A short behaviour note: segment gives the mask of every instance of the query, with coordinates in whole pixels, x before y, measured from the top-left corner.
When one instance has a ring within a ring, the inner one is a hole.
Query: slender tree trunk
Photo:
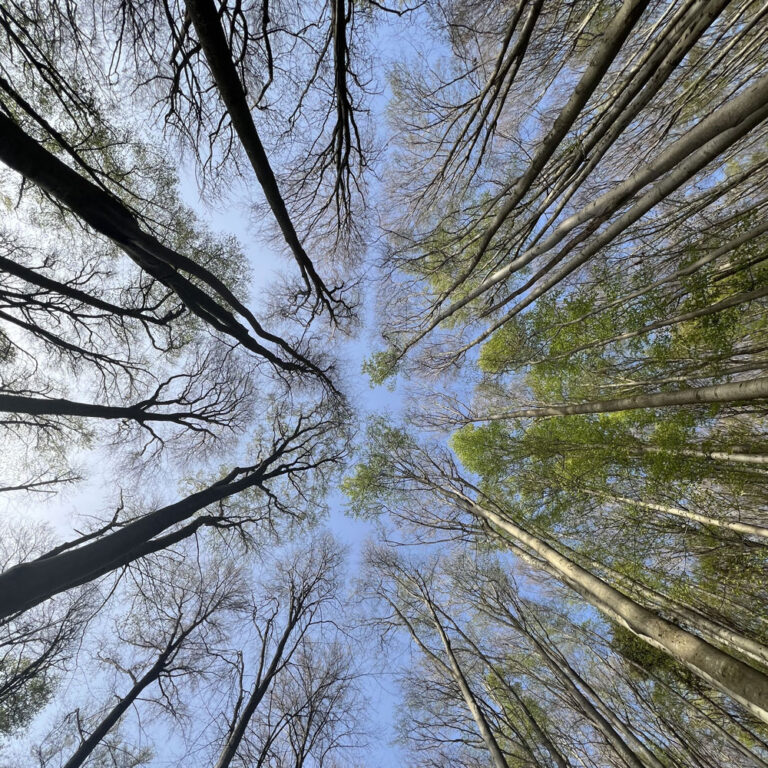
[[[612,501],[627,504],[639,508],[674,516],[706,525],[735,532],[740,534],[764,538],[768,538],[768,527],[761,526],[725,519],[711,517],[672,506],[649,502],[641,501],[622,496],[585,489],[585,493]]]
[[[741,464],[764,466],[768,465],[768,455],[764,454],[754,454],[731,451],[702,451],[690,449],[667,449],[648,446],[642,446],[641,451],[648,453],[665,453],[670,455],[704,459]],[[760,367],[764,370],[764,365]]]
[[[484,714],[479,706],[453,650],[451,643],[430,601],[425,599],[425,603],[432,617],[433,624],[437,631],[449,662],[450,670],[455,681],[478,729],[479,733],[489,752],[493,765],[497,768],[508,768],[507,762],[493,734]]]
[[[743,304],[747,304],[758,299],[768,296],[768,285],[754,290],[732,295],[713,304],[646,324],[638,329],[613,336],[607,339],[599,339],[573,348],[567,351],[535,362],[551,362],[565,359],[580,352],[595,348],[605,347],[611,344],[629,340],[649,333],[658,329],[712,315]]]
[[[531,407],[498,414],[492,414],[468,421],[479,422],[501,420],[516,418],[533,418],[604,413],[649,408],[660,408],[711,403],[720,403],[743,402],[768,398],[768,376],[750,380],[675,391],[581,403]]]
[[[238,719],[220,754],[215,768],[229,768],[244,737],[247,728],[259,704],[266,693],[280,666],[284,662],[283,655],[289,638],[299,619],[299,615],[295,615],[285,628],[268,668],[263,677],[255,683],[242,714]]]
[[[165,668],[169,657],[178,643],[174,642],[168,646],[155,663],[140,679],[136,681],[128,693],[118,702],[87,739],[85,739],[63,767],[65,768],[80,768],[86,761],[94,750],[146,688],[158,679]]]
[[[506,685],[502,678],[497,675],[497,679],[501,681],[510,696],[515,699],[524,714],[526,721],[532,729],[540,743],[545,748],[559,768],[570,768],[570,763],[561,752],[558,747],[540,725],[526,703],[523,697],[519,695],[513,686]]]
[[[632,300],[648,294],[666,284],[677,281],[692,274],[708,264],[768,232],[768,222],[763,223],[736,237],[685,267],[677,270],[673,273],[619,298],[601,305],[573,320],[567,321],[562,327],[571,326],[615,307],[625,305]]]
[[[478,246],[478,253],[473,260],[473,264],[477,264],[495,235],[524,196],[556,150],[588,100],[598,86],[609,67],[647,6],[647,0],[626,0],[603,32],[601,41],[567,103],[563,107],[542,142],[535,156],[526,166],[526,171],[505,190],[507,200],[483,235]],[[445,318],[443,312],[432,327]],[[471,291],[469,300],[475,297],[476,291]],[[458,302],[450,306],[458,308]]]
[[[732,657],[693,634],[684,630],[637,603],[551,547],[542,540],[493,511],[454,491],[447,491],[446,495],[453,498],[471,514],[504,531],[533,551],[559,574],[560,579],[595,607],[653,646],[664,651],[708,682],[736,700],[762,721],[768,723],[768,676],[745,663]]]
[[[247,155],[267,201],[299,267],[308,289],[314,289],[320,299],[327,302],[329,291],[316,271],[299,238],[287,209],[277,181],[258,133],[247,100],[246,93],[232,59],[232,54],[223,31],[218,11],[212,0],[186,0],[186,6],[220,95],[227,109],[234,128]]]
[[[629,733],[632,749],[625,740],[627,735],[616,730],[614,726],[579,687],[575,681],[584,682],[565,658],[555,658],[545,644],[518,623],[517,626],[534,645],[542,659],[569,693],[580,711],[603,736],[618,756],[632,768],[658,768],[655,764],[651,766],[639,758],[638,753],[643,753],[645,748],[633,734]]]
[[[422,641],[413,625],[393,601],[388,599],[389,604],[408,630],[412,638],[426,655],[430,658],[448,674],[458,686],[463,699],[477,727],[482,740],[488,750],[495,768],[508,768],[507,763],[475,698],[448,643],[447,649],[444,631],[428,598],[420,589],[420,598],[427,607],[433,618],[432,622],[441,638],[441,642],[450,660],[448,664],[434,652]]]
[[[523,711],[526,720],[536,735],[539,741],[549,753],[559,768],[569,768],[569,764],[556,745],[538,722],[521,695],[515,690],[514,686],[508,684],[503,675],[497,670],[496,666],[463,630],[454,622],[454,626],[466,643],[470,645],[475,653],[492,673],[497,682],[518,705]],[[491,690],[488,695],[493,695]]]

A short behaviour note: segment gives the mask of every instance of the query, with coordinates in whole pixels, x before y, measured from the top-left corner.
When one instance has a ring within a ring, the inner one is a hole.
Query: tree
[[[173,503],[119,524],[115,521],[104,528],[56,547],[38,558],[17,564],[0,575],[0,583],[5,584],[2,616],[8,616],[36,605],[54,595],[93,580],[191,536],[204,526],[223,528],[243,527],[255,523],[270,526],[274,512],[289,519],[311,514],[311,510],[301,510],[301,503],[311,508],[313,491],[322,493],[334,466],[338,464],[345,451],[343,441],[339,443],[339,414],[321,405],[290,423],[278,407],[272,414],[272,435],[266,437],[263,445],[254,447],[253,464],[234,469],[218,480]],[[241,513],[228,508],[223,502],[231,498],[245,507]],[[241,498],[249,489],[255,489],[256,499],[246,501]],[[215,508],[204,515],[196,515],[210,506]],[[307,484],[300,480],[306,474]]]
[[[216,761],[216,768],[228,768],[242,749],[243,743],[249,743],[248,733],[252,729],[254,717],[267,696],[278,684],[280,677],[289,674],[294,654],[301,655],[301,650],[310,640],[314,625],[323,623],[324,610],[337,598],[339,587],[338,575],[342,553],[330,536],[315,538],[309,554],[302,550],[296,550],[285,560],[275,565],[276,576],[266,588],[267,595],[263,605],[254,606],[252,613],[256,636],[247,655],[258,661],[250,688],[244,687],[245,667],[241,657],[238,673],[239,691],[232,715],[228,719],[227,733]],[[284,712],[285,721],[278,720],[280,727],[263,740],[262,761],[280,732],[287,724],[290,730],[297,728],[296,720],[303,708],[314,706],[312,701],[298,701],[299,712]],[[300,752],[300,760],[305,759],[306,745]]]
[[[74,714],[80,741],[65,763],[66,768],[76,768],[85,764],[124,716],[140,699],[147,700],[147,690],[158,689],[157,700],[162,708],[173,715],[178,711],[180,692],[187,678],[209,674],[215,661],[211,651],[226,638],[222,616],[243,608],[245,588],[243,576],[230,564],[219,562],[190,564],[166,559],[160,564],[164,573],[162,580],[158,579],[159,568],[133,572],[135,581],[124,600],[130,607],[126,631],[117,628],[118,647],[111,653],[102,651],[101,659],[130,680],[130,687],[117,695],[117,702],[98,717],[82,718],[79,709]],[[154,656],[149,661],[124,658],[136,654],[146,657],[148,652]]]
[[[465,536],[489,536],[530,564],[553,577],[585,599],[588,603],[654,647],[667,653],[712,685],[735,699],[757,718],[766,721],[762,702],[766,685],[765,672],[740,660],[737,648],[721,649],[700,637],[696,623],[688,630],[621,590],[622,585],[609,575],[599,575],[571,555],[562,553],[563,544],[552,537],[531,532],[499,503],[462,477],[451,458],[434,446],[422,447],[401,430],[379,426],[371,435],[375,441],[369,449],[368,459],[346,483],[347,491],[360,511],[380,508],[382,499],[396,508],[396,515],[416,526],[457,532]]]

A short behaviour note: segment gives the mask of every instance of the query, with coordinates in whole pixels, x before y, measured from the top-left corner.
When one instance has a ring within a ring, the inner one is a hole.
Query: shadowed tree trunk
[[[279,337],[265,331],[251,313],[222,281],[204,267],[159,242],[153,235],[143,231],[132,212],[118,199],[78,174],[29,136],[7,116],[0,114],[0,160],[66,206],[92,228],[112,240],[140,267],[176,293],[188,309],[211,326],[282,369],[316,371],[314,366]],[[293,359],[285,360],[257,341],[235,315],[243,317],[258,336],[275,345]],[[214,293],[213,297],[181,273],[184,272],[203,283]]]
[[[245,91],[232,58],[232,54],[223,31],[218,11],[212,0],[186,0],[186,7],[220,95],[240,140],[282,233],[299,266],[308,291],[315,290],[318,299],[331,308],[331,294],[316,271],[299,238],[287,209],[274,174],[253,120]]]

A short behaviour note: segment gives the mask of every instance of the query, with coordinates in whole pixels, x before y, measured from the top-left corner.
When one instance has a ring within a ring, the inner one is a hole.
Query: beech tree
[[[356,745],[360,726],[353,710],[356,694],[356,674],[344,638],[331,639],[340,601],[342,551],[328,534],[311,538],[309,552],[295,548],[273,564],[274,575],[262,585],[263,595],[252,609],[253,628],[247,633],[237,664],[237,681],[233,691],[231,710],[223,714],[224,733],[216,741],[220,744],[214,764],[221,768],[250,761],[256,764],[312,764],[320,766]]]
[[[726,228],[737,217],[748,217],[765,203],[754,174],[762,175],[763,162],[749,153],[762,134],[760,55],[731,59],[737,50],[752,49],[751,34],[759,36],[748,8],[724,4],[671,7],[628,2],[607,20],[585,6],[579,26],[572,15],[532,6],[527,17],[522,6],[502,10],[509,22],[488,28],[462,4],[451,5],[440,21],[451,46],[449,77],[439,72],[402,73],[398,82],[402,157],[393,194],[407,216],[394,224],[393,255],[384,268],[415,276],[401,282],[406,306],[399,322],[384,331],[392,346],[376,366],[377,376],[387,375],[409,349],[429,335],[452,362],[577,276],[581,285],[619,259],[633,274],[636,254],[644,249],[646,269],[662,264],[675,270],[674,248]],[[437,332],[438,326],[475,329],[480,321],[488,327],[466,346]],[[528,110],[544,98],[550,104],[532,126],[522,123]],[[521,150],[531,159],[523,166],[503,161]],[[708,62],[703,54],[716,40],[726,47]],[[489,93],[497,93],[492,119],[482,106]],[[704,81],[722,71],[721,86],[705,90]],[[430,88],[442,97],[436,108],[424,95]],[[627,150],[641,140],[647,148],[641,155]],[[743,202],[730,211],[727,201],[733,193]],[[751,20],[736,30],[731,21],[735,16]],[[453,32],[452,19],[462,17],[461,32]],[[712,185],[696,187],[696,179],[713,179]],[[746,302],[759,293],[725,302]],[[601,25],[599,35],[589,32],[594,23]],[[761,235],[759,227],[742,244]],[[729,166],[716,182],[712,175]]]
[[[371,432],[372,443],[362,464],[344,485],[358,511],[386,509],[393,515],[418,528],[455,532],[462,537],[489,537],[514,553],[525,562],[551,576],[572,590],[592,606],[650,645],[668,654],[713,686],[729,695],[760,720],[765,721],[762,700],[766,680],[761,663],[755,666],[741,661],[739,643],[730,643],[721,649],[723,637],[713,640],[705,621],[697,622],[695,611],[681,621],[679,616],[665,618],[665,606],[659,609],[631,593],[615,572],[596,573],[594,565],[580,558],[551,534],[534,533],[500,503],[462,476],[449,455],[435,446],[419,446],[404,430],[378,425]]]
[[[737,739],[732,723],[701,708],[702,688],[687,702],[683,693],[691,685],[682,666],[663,667],[658,658],[644,657],[615,626],[607,629],[608,644],[594,618],[585,619],[567,598],[543,595],[540,587],[535,601],[520,594],[532,588],[527,578],[525,588],[509,574],[509,557],[470,556],[466,551],[415,560],[381,548],[369,552],[367,591],[378,606],[375,622],[384,630],[399,626],[412,637],[418,660],[405,670],[405,706],[402,722],[403,737],[419,764],[431,765],[437,754],[463,765],[474,765],[471,753],[487,749],[486,763],[495,761],[489,748],[483,743],[457,685],[451,686],[450,658],[461,661],[464,676],[473,682],[472,706],[493,726],[494,742],[505,750],[503,764],[560,765],[715,765],[721,762],[761,766],[762,758],[747,747],[751,740],[744,731]],[[463,720],[454,714],[460,701],[464,706]],[[441,643],[435,616],[448,643]],[[680,697],[675,704],[664,698],[671,694]]]
[[[766,480],[768,168],[768,7],[753,0],[422,0],[389,4],[375,0],[161,0],[13,0],[0,7],[0,431],[0,501],[29,520],[19,533],[3,530],[0,581],[0,733],[6,762],[16,764],[26,728],[40,766],[191,761],[227,766],[332,766],[359,761],[372,647],[357,636],[364,608],[348,611],[340,546],[312,530],[338,499],[336,479],[345,467],[350,511],[371,521],[360,590],[383,642],[413,651],[401,670],[400,737],[415,765],[677,768],[768,764],[768,664]],[[352,371],[362,352],[369,382],[392,385],[391,397],[363,396]],[[358,407],[370,418],[352,459]]]

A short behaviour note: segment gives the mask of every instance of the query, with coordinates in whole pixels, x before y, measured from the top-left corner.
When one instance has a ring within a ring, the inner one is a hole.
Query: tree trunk
[[[493,765],[497,768],[508,768],[507,762],[498,744],[483,713],[480,708],[456,657],[449,639],[431,603],[425,599],[425,603],[432,617],[433,624],[436,628],[449,661],[449,665],[452,675],[473,718],[483,741],[490,754]]]
[[[615,570],[604,564],[585,557],[586,564],[596,571],[603,571],[617,586],[641,596],[648,601],[648,605],[655,610],[659,610],[671,617],[674,621],[690,626],[708,642],[712,644],[725,646],[729,651],[735,651],[768,668],[768,647],[738,632],[711,619],[700,611],[690,607]],[[562,546],[574,554],[574,560],[579,558],[581,554],[562,544]]]
[[[614,343],[625,341],[647,334],[658,329],[712,315],[742,304],[747,304],[758,299],[768,296],[768,285],[751,291],[737,293],[710,305],[649,323],[636,330],[630,331],[605,339],[601,339],[586,343],[554,356],[535,361],[536,363],[562,360],[580,352],[595,348],[604,347]]]
[[[558,552],[543,541],[496,513],[453,491],[448,491],[445,495],[452,496],[467,511],[504,531],[531,549],[557,572],[562,581],[582,596],[592,605],[653,646],[669,654],[705,680],[736,700],[762,721],[768,723],[768,676],[652,612]]]
[[[244,89],[232,59],[232,54],[223,31],[218,11],[212,0],[185,0],[186,7],[220,95],[228,112],[234,128],[246,153],[274,216],[300,268],[307,287],[313,286],[320,297],[328,292],[305,251],[291,220],[274,174],[253,120]]]
[[[154,412],[146,410],[139,405],[123,406],[110,406],[74,401],[58,398],[38,398],[16,395],[0,394],[0,412],[19,413],[35,415],[73,416],[82,418],[111,419],[119,419],[141,423],[148,422],[170,422],[182,424],[188,421],[207,421],[191,411],[167,412]]]
[[[160,677],[170,655],[174,649],[175,642],[168,646],[155,663],[133,686],[129,692],[123,697],[100,723],[87,739],[83,741],[76,751],[65,764],[63,768],[80,768],[98,745],[145,689]]]
[[[705,165],[731,143],[753,128],[768,116],[768,109],[765,105],[768,97],[768,77],[767,75],[710,114],[648,164],[577,213],[565,220],[542,242],[492,274],[478,286],[437,314],[426,329],[410,342],[410,347],[441,322],[539,256],[554,247],[578,226],[591,219],[605,218],[619,205],[641,189],[674,168],[678,176],[689,176],[696,170],[691,170],[701,162]],[[662,187],[672,183],[671,175],[647,195],[647,203],[639,203],[613,223],[599,239],[616,237],[611,233],[614,228],[626,226],[623,219],[639,219],[641,208],[652,207],[657,196],[669,193]],[[488,232],[492,236],[510,212],[505,208],[497,216]],[[487,336],[487,332],[468,346],[473,346]],[[585,256],[591,255],[591,249],[586,249]],[[700,152],[702,158],[695,157]]]
[[[299,364],[285,361],[255,340],[246,327],[233,316],[233,310],[242,316],[260,336],[278,345],[303,364],[308,364],[281,339],[265,332],[252,314],[234,295],[220,279],[194,261],[163,245],[153,235],[143,231],[132,212],[118,199],[78,174],[29,136],[7,116],[0,114],[0,160],[38,186],[69,209],[91,227],[114,242],[142,269],[173,291],[190,310],[215,329],[232,337],[248,349],[282,368],[293,369]],[[206,284],[224,303],[218,302],[181,273],[185,272]]]
[[[0,619],[29,608],[63,591],[95,579],[140,557],[135,551],[147,546],[155,536],[190,517],[207,506],[260,483],[266,479],[262,472],[254,472],[238,480],[224,478],[217,483],[168,506],[161,508],[128,523],[118,530],[81,547],[13,566],[0,575]]]
[[[215,768],[228,768],[233,760],[242,741],[249,723],[274,678],[283,659],[283,654],[288,640],[299,619],[298,614],[285,628],[265,675],[255,683],[242,714],[237,721],[221,752]]]
[[[570,694],[578,708],[582,713],[603,736],[618,756],[622,759],[632,768],[651,768],[646,761],[641,760],[637,753],[644,753],[645,748],[633,734],[629,733],[634,751],[625,741],[626,733],[618,733],[614,726],[578,686],[575,681],[583,682],[578,674],[564,658],[555,658],[545,644],[531,633],[520,626],[518,627],[534,645],[545,663]],[[652,768],[657,768],[657,764],[653,761]]]
[[[755,379],[681,390],[582,403],[531,407],[498,414],[492,414],[468,421],[479,422],[501,420],[516,418],[532,418],[605,413],[646,408],[660,408],[711,403],[742,402],[768,398],[768,376]]]
[[[768,538],[768,528],[766,527],[703,515],[680,508],[656,503],[641,501],[621,496],[585,489],[585,493],[612,501],[623,503],[640,508],[654,511],[693,521],[725,530],[729,530],[740,534],[764,538]]]

